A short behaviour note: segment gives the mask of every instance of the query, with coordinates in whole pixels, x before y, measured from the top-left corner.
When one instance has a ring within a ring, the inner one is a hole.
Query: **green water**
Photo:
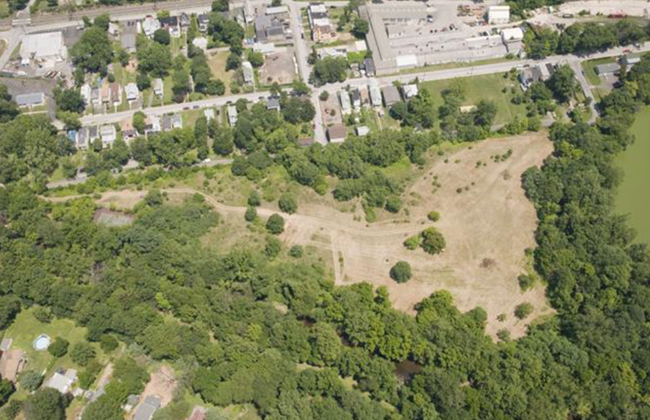
[[[629,215],[629,223],[638,233],[636,241],[650,244],[650,105],[638,113],[631,130],[636,142],[617,158],[616,163],[624,170],[624,179],[617,191],[616,202],[617,212]]]

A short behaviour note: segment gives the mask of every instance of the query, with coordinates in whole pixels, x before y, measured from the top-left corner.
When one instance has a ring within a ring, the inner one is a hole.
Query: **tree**
[[[229,128],[220,126],[214,119],[209,128],[210,135],[213,140],[213,149],[216,154],[223,156],[227,156],[231,154],[234,149],[233,136],[233,131]]]
[[[264,252],[267,257],[271,259],[275,258],[281,251],[281,241],[276,238],[272,236],[267,236],[265,245]]]
[[[315,109],[310,100],[297,97],[293,97],[283,101],[282,107],[282,114],[285,120],[293,124],[297,124],[301,122],[311,122],[315,116]]]
[[[268,219],[266,224],[266,228],[271,234],[278,235],[284,231],[285,223],[284,219],[278,214],[273,214]]]
[[[94,18],[93,22],[93,26],[99,27],[100,28],[105,31],[108,31],[111,19],[109,14],[103,14]]]
[[[95,401],[89,404],[83,412],[82,420],[122,420],[124,417],[124,411],[119,400],[108,394],[104,394]]]
[[[533,311],[533,306],[529,303],[525,302],[516,306],[514,312],[515,316],[519,319],[522,320],[530,315]]]
[[[302,258],[304,251],[303,247],[300,245],[293,245],[290,249],[289,254],[291,257],[296,258]]]
[[[83,113],[85,107],[85,103],[81,96],[80,92],[76,90],[70,89],[64,89],[56,88],[53,93],[58,109],[64,111],[73,112],[79,114]]]
[[[61,337],[56,337],[54,341],[50,345],[48,348],[48,352],[53,356],[57,358],[62,357],[67,354],[69,345],[68,341]]]
[[[172,90],[174,94],[174,102],[182,102],[187,94],[191,91],[190,75],[186,70],[182,69],[173,72],[173,83]]]
[[[330,83],[344,82],[347,77],[348,67],[348,63],[346,59],[341,57],[326,57],[323,59],[317,60],[314,66],[310,78],[319,85]]]
[[[428,219],[433,222],[437,222],[440,218],[440,215],[438,211],[430,211],[427,216]]]
[[[11,95],[8,93],[8,89],[6,85],[0,83],[0,123],[5,123],[10,121],[16,117],[20,112],[20,111],[17,105],[12,99]]]
[[[562,65],[556,69],[556,70],[546,83],[548,87],[553,93],[554,97],[561,103],[568,103],[572,97],[573,98],[579,87],[577,80],[575,79],[575,75],[572,69],[567,65]]]
[[[133,126],[139,134],[144,134],[145,128],[145,124],[146,116],[142,111],[138,111],[133,115],[132,122]]]
[[[153,35],[153,40],[158,43],[164,45],[169,45],[171,41],[170,33],[166,30],[161,28],[161,29],[156,30]]]
[[[38,389],[41,385],[43,381],[44,376],[37,372],[32,370],[30,370],[21,373],[18,378],[18,382],[22,388],[26,389],[27,391],[32,392]]]
[[[70,356],[73,362],[81,366],[86,366],[91,361],[95,358],[96,354],[95,350],[89,343],[85,342],[79,342],[74,345],[70,351]]]
[[[245,220],[248,222],[252,222],[256,220],[257,220],[257,211],[256,207],[252,206],[249,205],[246,210],[245,215]]]
[[[357,17],[354,21],[354,25],[351,32],[354,36],[360,39],[363,39],[369,31],[369,22],[359,17]]]
[[[95,73],[100,71],[105,74],[108,64],[111,63],[113,56],[113,50],[111,42],[106,31],[99,27],[95,26],[85,30],[80,39],[71,49],[71,56],[74,64],[78,66],[87,72]]]
[[[169,72],[172,66],[172,60],[171,51],[169,47],[156,42],[146,42],[141,48],[139,45],[137,52],[137,57],[139,61],[138,65],[138,69],[145,74],[149,74],[157,78],[164,78]]]
[[[435,228],[431,227],[423,231],[421,235],[422,240],[421,245],[424,251],[430,254],[437,254],[443,251],[446,245],[445,239],[439,231]]]
[[[100,339],[100,346],[105,353],[107,353],[111,352],[116,349],[119,345],[119,343],[117,339],[112,335],[108,334],[103,334]]]
[[[25,402],[24,409],[26,420],[65,420],[65,411],[66,403],[62,395],[56,390],[52,388],[43,388],[45,389],[38,390],[33,394],[29,396]]]
[[[391,268],[389,273],[391,278],[398,283],[404,283],[411,279],[412,275],[411,268],[409,263],[405,261],[399,261]]]
[[[248,60],[251,64],[253,67],[257,68],[261,67],[264,63],[264,55],[260,52],[256,52],[252,50],[250,50],[248,54]]]
[[[139,90],[142,91],[147,89],[151,87],[151,80],[149,76],[147,74],[143,73],[138,73],[136,77],[136,84]]]
[[[297,204],[295,199],[293,195],[289,193],[284,193],[280,198],[278,202],[279,207],[283,212],[291,214],[295,213],[297,209]]]
[[[241,66],[242,61],[240,56],[236,54],[232,53],[227,57],[226,64],[226,69],[227,71],[232,70],[236,70],[240,68]]]
[[[329,97],[329,92],[325,90],[320,93],[319,98],[322,101],[327,101],[327,100]]]
[[[0,379],[0,407],[5,405],[15,390],[14,384],[10,381],[6,379]]]

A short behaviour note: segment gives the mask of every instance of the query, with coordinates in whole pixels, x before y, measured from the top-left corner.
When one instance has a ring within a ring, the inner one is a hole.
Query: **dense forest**
[[[650,79],[650,60],[646,58],[622,77],[622,85],[602,101],[598,125],[559,123],[549,132],[556,149],[541,168],[527,171],[522,180],[539,216],[535,267],[548,283],[548,294],[558,316],[532,327],[520,340],[493,342],[484,332],[486,314],[480,307],[463,314],[455,308],[451,295],[443,290],[421,300],[414,317],[392,309],[385,288],[373,289],[368,283],[336,288],[323,267],[287,250],[271,253],[242,247],[218,256],[201,245],[200,238],[220,220],[199,195],[173,206],[153,190],[136,209],[133,225],[111,229],[92,222],[95,206],[90,197],[59,204],[46,203],[24,180],[10,181],[0,192],[0,326],[8,327],[18,312],[35,304],[49,309],[54,317],[69,318],[88,329],[87,340],[104,343],[115,339],[138,346],[153,359],[177,362],[185,367],[183,385],[211,404],[253,403],[263,418],[276,420],[343,419],[621,419],[650,417],[647,401],[650,387],[647,319],[650,314],[650,257],[646,245],[635,244],[623,217],[612,212],[612,195],[620,176],[611,161],[633,140],[627,133],[637,107],[650,100],[646,85]],[[123,417],[119,408],[131,391],[140,389],[147,376],[128,359],[119,361],[117,379],[85,412],[84,420],[117,420]],[[15,136],[1,136],[3,150],[10,146],[28,158],[38,153],[57,156],[56,136],[35,117],[9,116],[5,125],[27,120],[34,137],[24,147]],[[407,132],[393,142],[399,155],[427,146],[434,137]],[[353,160],[395,160],[395,154],[374,155],[380,148],[361,142],[351,142]],[[423,369],[404,382],[394,376],[395,364],[406,359],[419,364]],[[40,400],[50,396],[37,391],[23,405],[29,420],[36,419]],[[39,163],[22,168],[37,175],[50,169]],[[38,147],[37,132],[49,140],[53,150]]]

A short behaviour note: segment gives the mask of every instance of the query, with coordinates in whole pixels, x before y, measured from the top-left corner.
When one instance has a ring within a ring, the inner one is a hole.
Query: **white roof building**
[[[401,68],[406,67],[412,67],[417,66],[418,63],[417,56],[413,54],[414,55],[404,55],[396,57],[396,62],[397,66]]]
[[[242,70],[244,81],[245,83],[250,85],[254,84],[254,73],[252,65],[249,61],[243,61],[242,64]]]
[[[403,85],[403,92],[405,99],[409,99],[417,95],[418,93],[418,86],[415,84],[406,84],[408,85]]]
[[[369,85],[368,89],[369,91],[370,101],[373,107],[381,107],[382,105],[382,98],[380,89],[377,83],[376,82],[372,83],[372,81]]]
[[[67,50],[64,44],[62,32],[53,32],[51,33],[31,34],[23,37],[20,49],[20,55],[22,60],[27,60],[56,61],[63,61],[68,57]]]
[[[259,52],[263,54],[271,54],[275,52],[275,45],[272,43],[256,43],[252,45],[255,52]]]
[[[510,19],[510,6],[506,5],[501,5],[497,6],[490,6],[487,13],[488,17],[488,24],[507,24]]]
[[[90,105],[92,94],[92,89],[88,83],[83,84],[80,89],[80,94],[82,98],[87,106]]]
[[[157,97],[158,96],[162,97],[164,93],[164,83],[162,79],[158,78],[154,79],[152,84],[154,93]]]
[[[134,101],[138,99],[139,97],[139,90],[136,84],[134,83],[128,83],[125,88],[126,96],[128,101]]]
[[[142,25],[142,30],[146,36],[151,38],[156,30],[160,29],[161,25],[160,21],[156,18],[152,16],[148,16],[143,20]]]
[[[227,112],[228,120],[230,125],[233,126],[236,124],[237,120],[237,110],[235,106],[230,104],[227,108]]]
[[[516,28],[506,28],[501,31],[501,36],[504,43],[520,42],[523,40],[524,36],[523,30],[518,27]]]
[[[117,136],[117,131],[114,125],[105,125],[100,127],[99,134],[103,144],[106,146],[112,144],[116,140]]]
[[[282,6],[272,7],[268,7],[266,10],[266,15],[274,15],[287,13],[288,15],[289,11],[288,6],[284,5],[280,5]]]
[[[370,129],[366,126],[360,126],[355,129],[357,136],[364,136],[369,134],[370,133]]]
[[[215,113],[213,108],[208,108],[204,110],[203,113],[206,118],[208,122],[215,118]]]
[[[71,387],[77,379],[77,374],[76,370],[72,369],[68,369],[64,374],[57,372],[46,382],[45,387],[55,389],[62,394],[66,394],[71,391]]]
[[[345,90],[340,90],[338,93],[339,98],[341,106],[341,113],[344,114],[348,114],[352,112],[352,107],[350,98],[349,93]]]

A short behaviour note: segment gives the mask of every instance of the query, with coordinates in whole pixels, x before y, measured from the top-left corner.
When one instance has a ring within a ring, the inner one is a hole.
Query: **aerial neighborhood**
[[[647,3],[639,0],[371,0],[328,1],[270,0],[77,0],[0,0],[0,420],[236,420],[611,419],[649,418],[650,223],[650,22]]]

